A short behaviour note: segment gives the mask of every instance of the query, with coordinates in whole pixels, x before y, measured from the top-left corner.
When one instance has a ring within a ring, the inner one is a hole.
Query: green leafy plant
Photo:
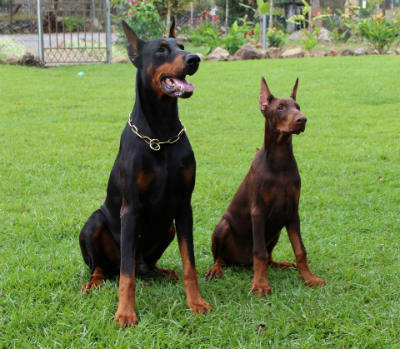
[[[145,39],[155,38],[162,36],[163,28],[161,18],[154,4],[154,0],[112,0],[112,6],[120,8],[121,16],[117,19],[124,19],[134,30],[139,37]],[[125,36],[121,36],[125,41]]]
[[[195,31],[190,34],[190,41],[196,46],[205,46],[205,54],[208,54],[218,46],[222,45],[222,40],[220,31],[219,26],[219,19],[215,16],[211,16],[210,11],[204,10],[201,16],[199,21],[199,25]]]
[[[367,18],[363,20],[359,23],[359,29],[361,34],[374,48],[380,52],[382,52],[390,48],[390,47],[396,40],[400,34],[400,26],[396,23],[391,23],[385,19],[381,14],[372,18]]]
[[[250,33],[254,31],[252,22],[247,21],[247,15],[244,18],[236,20],[233,24],[229,29],[227,35],[223,41],[224,47],[228,50],[230,54],[234,54],[243,44],[245,44],[248,39],[246,38],[246,34]]]
[[[320,30],[319,26],[318,28],[317,26],[312,33],[308,32],[307,30],[303,30],[303,34],[304,33],[306,37],[299,40],[307,51],[310,51],[318,45],[318,34]]]
[[[272,28],[268,29],[267,34],[268,45],[274,47],[281,47],[285,44],[286,40],[286,34],[281,30],[273,28],[271,29]]]
[[[258,42],[260,38],[260,24],[264,15],[275,14],[280,12],[278,11],[270,11],[271,9],[270,3],[267,1],[261,0],[257,0],[257,8],[254,8],[248,5],[241,3],[239,5],[246,8],[251,9],[254,13],[259,19],[259,24],[258,22],[257,30],[254,30],[254,37]],[[256,34],[257,31],[257,36]]]
[[[294,15],[287,20],[298,25],[303,25],[302,31],[305,35],[305,39],[300,39],[306,50],[311,51],[318,43],[318,34],[321,28],[315,25],[315,21],[319,19],[325,18],[330,16],[330,14],[321,14],[311,17],[312,8],[306,0],[302,0],[304,7],[303,13]],[[308,30],[306,29],[308,24]]]
[[[65,18],[64,22],[65,28],[66,31],[71,32],[82,30],[82,29],[85,25],[86,21],[84,17],[78,16],[72,16],[74,17],[69,17]]]
[[[257,0],[257,8],[255,9],[252,7],[246,4],[240,3],[239,5],[246,8],[253,10],[255,13],[255,15],[261,18],[264,15],[268,14],[268,13],[270,9],[270,3],[268,2],[264,2],[264,0]]]

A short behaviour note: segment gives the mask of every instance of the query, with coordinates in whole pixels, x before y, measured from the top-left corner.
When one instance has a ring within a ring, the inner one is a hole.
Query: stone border
[[[212,53],[206,57],[200,54],[201,60],[219,61],[244,60],[270,58],[268,59],[287,58],[320,57],[329,56],[333,57],[338,56],[351,56],[374,55],[386,54],[387,55],[400,55],[400,48],[394,50],[382,52],[381,53],[376,50],[367,50],[364,48],[358,48],[353,50],[349,49],[345,49],[340,52],[334,48],[330,49],[328,52],[320,50],[309,53],[309,52],[300,47],[293,48],[284,50],[276,47],[269,47],[266,51],[260,50],[249,44],[245,44],[234,55],[230,55],[228,51],[221,47],[217,47]]]

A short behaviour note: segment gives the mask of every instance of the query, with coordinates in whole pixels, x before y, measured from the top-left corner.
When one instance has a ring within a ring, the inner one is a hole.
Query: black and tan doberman
[[[79,239],[83,257],[91,272],[91,280],[81,288],[84,293],[102,284],[104,279],[119,275],[119,304],[114,318],[122,327],[136,324],[138,320],[135,311],[135,275],[153,273],[173,279],[179,278],[175,271],[157,268],[156,263],[173,239],[176,231],[183,265],[183,279],[186,291],[187,303],[194,313],[204,313],[213,308],[201,297],[195,265],[193,241],[193,224],[191,198],[195,183],[195,174],[196,166],[194,154],[178,114],[177,97],[189,98],[192,94],[195,87],[184,78],[197,72],[200,60],[198,56],[185,51],[183,45],[175,37],[175,20],[170,30],[170,38],[142,41],[124,21],[123,28],[129,43],[128,56],[137,69],[136,82],[136,100],[128,121],[122,133],[119,151],[110,175],[105,202],[100,208],[92,214],[82,229]]]
[[[295,84],[290,98],[275,98],[271,93],[263,77],[259,99],[261,111],[265,118],[265,128],[264,145],[256,154],[249,171],[242,182],[222,218],[215,228],[212,238],[212,250],[214,258],[214,266],[207,273],[206,278],[221,277],[223,268],[228,265],[253,265],[254,273],[252,284],[252,292],[262,297],[272,292],[266,277],[266,272],[268,264],[284,269],[290,267],[297,267],[301,278],[310,286],[324,285],[325,281],[313,274],[308,265],[305,248],[302,242],[300,231],[300,222],[298,208],[300,193],[300,176],[292,148],[292,134],[298,134],[305,130],[306,118],[301,112],[296,99],[298,79]],[[296,258],[296,263],[284,262],[275,262],[272,258],[272,252],[279,239],[282,227],[286,227]]]

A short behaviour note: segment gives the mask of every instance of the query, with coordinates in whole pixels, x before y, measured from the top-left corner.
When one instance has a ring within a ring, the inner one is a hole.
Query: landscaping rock
[[[304,57],[303,55],[304,58],[311,57],[311,55],[309,51],[304,51]]]
[[[272,59],[280,58],[281,56],[282,51],[281,48],[277,47],[269,47],[267,51],[267,56]]]
[[[318,34],[318,41],[321,42],[330,42],[332,39],[331,34],[329,30],[325,28],[321,28],[319,33]]]
[[[317,51],[316,51],[311,54],[311,57],[322,57],[326,56],[326,52],[321,50]]]
[[[229,52],[221,47],[218,47],[213,50],[210,55],[207,56],[207,60],[215,61],[228,60],[229,56],[230,56]]]
[[[42,64],[39,58],[39,57],[33,55],[32,53],[28,52],[24,54],[24,56],[17,62],[22,65],[33,66],[42,66]]]
[[[257,50],[249,45],[244,45],[235,53],[234,58],[236,60],[244,60],[257,59],[261,59],[262,57],[262,53]]]
[[[389,50],[385,52],[385,54],[390,55],[396,55],[396,52],[391,50]]]
[[[297,48],[285,50],[282,54],[282,58],[298,58],[303,57],[305,56],[305,52],[302,50],[303,49],[299,47]]]
[[[299,41],[301,39],[305,39],[306,37],[306,35],[300,30],[296,31],[295,31],[290,35],[289,40],[294,41]]]
[[[353,53],[354,53],[354,56],[359,56],[368,54],[367,53],[367,51],[363,48],[359,48],[355,49]]]
[[[265,50],[259,49],[261,50],[257,50],[260,52],[262,60],[263,59],[267,58],[267,50]]]
[[[17,65],[19,60],[17,56],[13,54],[12,54],[6,57],[6,63],[10,65]]]
[[[341,52],[341,56],[353,56],[354,54],[354,52],[353,51],[349,49],[346,49]]]
[[[335,49],[331,49],[327,54],[327,56],[338,56],[339,54],[339,52]]]
[[[398,49],[395,50],[395,51],[397,55],[400,55],[400,48]]]
[[[111,64],[123,64],[128,63],[130,62],[128,58],[124,56],[115,56],[117,57],[113,57],[111,61]]]

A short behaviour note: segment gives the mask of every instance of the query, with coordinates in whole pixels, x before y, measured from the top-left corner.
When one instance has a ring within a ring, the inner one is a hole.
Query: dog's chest
[[[140,200],[150,208],[158,209],[162,209],[166,211],[175,211],[182,201],[190,197],[194,187],[195,175],[195,161],[192,153],[185,156],[178,154],[166,155],[158,161],[153,161],[151,165],[144,170],[138,170],[136,174],[136,183]]]
[[[267,180],[263,184],[261,192],[264,209],[267,214],[268,220],[272,223],[285,224],[286,220],[292,218],[293,214],[297,211],[300,194],[300,177],[296,176],[290,177],[288,178],[283,176]]]

